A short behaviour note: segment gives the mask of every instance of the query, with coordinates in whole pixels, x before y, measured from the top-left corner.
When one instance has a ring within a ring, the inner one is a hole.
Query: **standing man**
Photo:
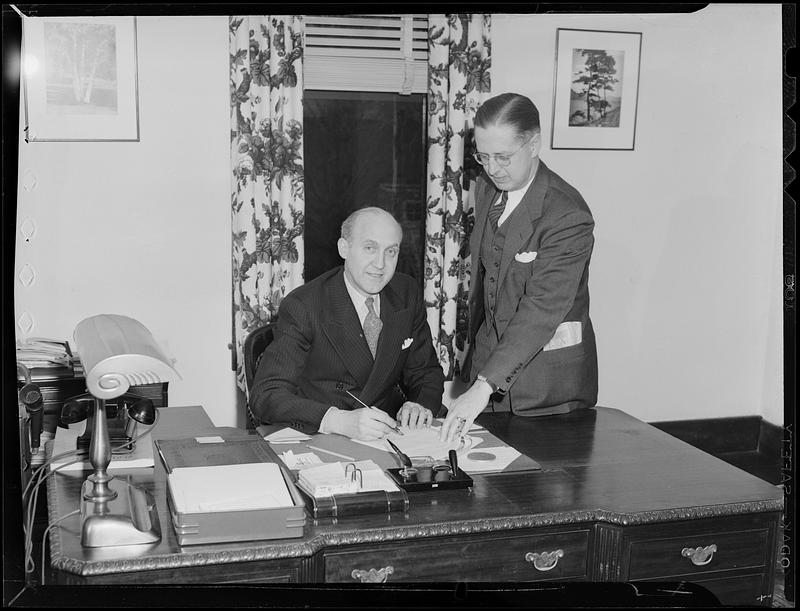
[[[490,402],[494,411],[508,411],[524,416],[559,414],[596,405],[598,384],[595,338],[589,314],[588,270],[593,246],[593,217],[580,193],[551,170],[539,158],[542,143],[538,110],[529,98],[515,93],[505,93],[486,100],[475,116],[476,159],[486,171],[478,179],[475,194],[475,225],[470,242],[472,262],[469,301],[469,349],[464,370],[472,386],[451,404],[440,434],[446,441],[465,431]]]
[[[337,246],[345,265],[329,271],[290,292],[281,301],[273,340],[263,353],[250,392],[251,411],[266,424],[282,423],[304,432],[339,433],[355,439],[374,439],[383,437],[399,423],[413,428],[429,425],[441,406],[444,376],[433,346],[421,292],[415,280],[404,274],[395,272],[403,230],[391,214],[376,206],[356,210],[343,223]],[[365,408],[345,392],[350,392],[371,408]]]

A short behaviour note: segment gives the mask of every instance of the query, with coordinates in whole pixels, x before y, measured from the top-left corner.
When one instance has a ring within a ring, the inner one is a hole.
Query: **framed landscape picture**
[[[23,22],[23,52],[22,61],[27,141],[139,141],[136,29],[136,17],[26,17]]]
[[[598,31],[559,28],[557,31],[551,149],[601,149],[634,150],[642,33],[634,32]]]

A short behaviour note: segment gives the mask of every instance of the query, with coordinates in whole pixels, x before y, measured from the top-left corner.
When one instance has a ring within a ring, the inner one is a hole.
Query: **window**
[[[388,93],[358,92],[306,91],[304,95],[304,151],[306,214],[305,237],[305,279],[309,280],[342,263],[336,247],[342,221],[354,210],[370,204],[391,211],[403,227],[403,239],[397,270],[413,276],[422,284],[426,182],[425,96],[417,94],[406,96]]]
[[[354,210],[371,204],[391,211],[403,227],[403,239],[397,270],[408,274],[423,282],[426,167],[427,15],[347,15],[343,16],[307,16],[304,79],[304,152],[306,215],[305,238],[305,277],[307,281],[342,263],[336,247],[342,221]]]

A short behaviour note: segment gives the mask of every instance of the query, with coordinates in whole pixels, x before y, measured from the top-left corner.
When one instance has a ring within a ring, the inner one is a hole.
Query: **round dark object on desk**
[[[472,460],[481,461],[488,461],[495,460],[496,456],[489,452],[476,452],[478,451],[467,454],[467,458]]]

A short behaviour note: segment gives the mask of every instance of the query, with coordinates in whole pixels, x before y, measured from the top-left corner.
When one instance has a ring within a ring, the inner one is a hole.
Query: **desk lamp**
[[[82,487],[81,514],[81,542],[84,547],[99,547],[157,543],[162,537],[154,498],[148,491],[133,484],[128,477],[124,480],[108,475],[107,470],[111,460],[111,448],[107,423],[105,401],[123,395],[131,385],[162,383],[180,377],[172,362],[155,342],[147,328],[133,318],[117,315],[102,314],[86,318],[78,324],[73,335],[76,347],[84,367],[87,391],[94,397],[94,409],[89,456],[94,473],[88,476]]]

